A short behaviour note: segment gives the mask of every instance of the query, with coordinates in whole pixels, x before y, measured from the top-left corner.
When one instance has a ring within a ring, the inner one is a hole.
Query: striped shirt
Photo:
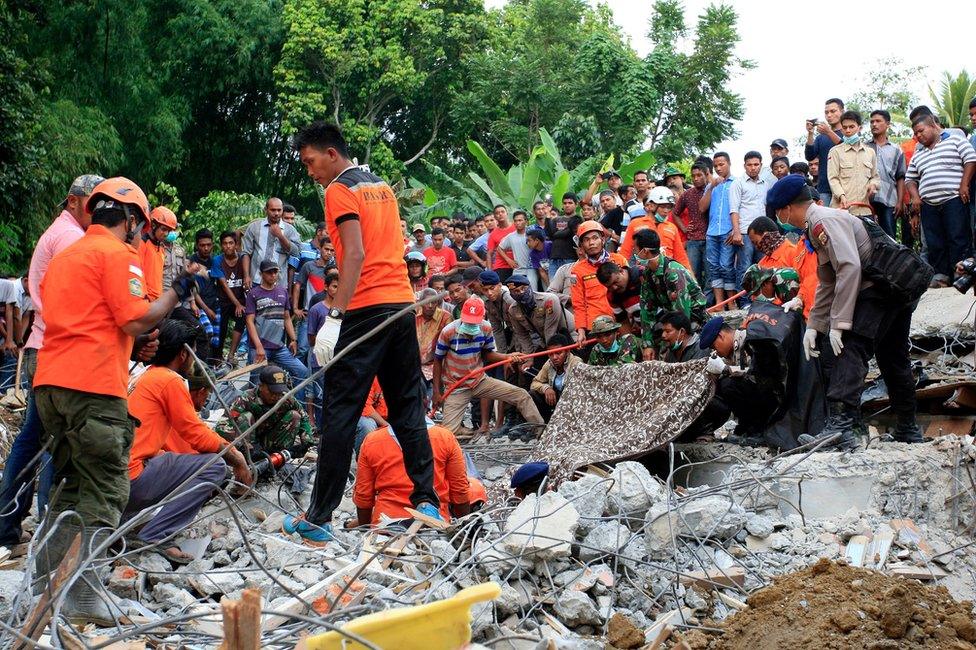
[[[469,373],[483,367],[483,354],[495,351],[495,346],[491,325],[487,322],[482,322],[480,333],[471,337],[458,331],[461,320],[455,320],[445,326],[439,335],[434,354],[436,358],[442,361],[442,381],[445,387],[449,387]],[[483,377],[483,373],[477,373],[461,384],[458,388],[472,388],[478,384]]]
[[[906,181],[917,182],[920,198],[928,204],[937,205],[958,197],[960,184],[963,178],[964,166],[969,163],[976,163],[976,151],[966,139],[954,133],[949,133],[930,147],[919,146],[911,160],[906,173]]]

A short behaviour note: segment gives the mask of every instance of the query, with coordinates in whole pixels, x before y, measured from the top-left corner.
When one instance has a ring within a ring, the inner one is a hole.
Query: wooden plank
[[[695,571],[680,575],[679,578],[680,583],[686,586],[692,585],[700,587],[707,591],[719,587],[737,587],[741,588],[745,580],[745,572],[743,568],[739,567],[731,567],[726,570],[713,569],[706,572],[702,571]]]
[[[934,565],[927,567],[922,567],[911,565],[899,565],[897,566],[889,566],[886,571],[888,574],[923,581],[928,581],[940,579],[949,575],[947,572]]]
[[[855,535],[849,541],[845,550],[845,556],[851,565],[857,567],[863,567],[869,540],[865,535]]]
[[[262,621],[262,628],[266,631],[270,631],[287,622],[289,614],[301,614],[306,608],[305,603],[311,603],[327,592],[330,586],[357,573],[359,569],[364,567],[367,561],[353,563],[347,566],[321,581],[307,588],[299,594],[300,599],[292,598],[281,605],[274,608],[280,614],[274,615],[265,615]]]
[[[712,591],[712,593],[717,599],[721,600],[724,604],[737,610],[744,610],[749,608],[748,604],[725,594],[717,590]]]
[[[241,600],[222,599],[221,604],[223,619],[223,640],[218,650],[260,650],[261,644],[261,591],[256,588],[249,588],[244,590]]]
[[[936,438],[941,436],[950,435],[964,436],[972,433],[976,422],[970,418],[939,417],[930,421],[926,427],[923,435],[927,438]]]
[[[49,606],[52,594],[56,593],[78,566],[80,561],[81,539],[81,534],[77,533],[57,570],[32,611],[21,631],[23,635],[35,641],[39,638],[46,628],[51,616],[51,610]],[[28,646],[22,640],[13,648],[26,650]],[[43,548],[38,551],[43,552]]]
[[[976,408],[976,388],[970,384],[961,386],[957,389],[949,400],[947,400],[947,405],[954,405],[971,409]]]
[[[897,540],[900,545],[907,546],[916,546],[926,557],[930,557],[934,555],[934,551],[932,547],[922,536],[920,531],[912,519],[894,519],[889,522],[890,527],[895,531]]]
[[[249,374],[253,371],[267,365],[267,360],[259,362],[253,363],[232,371],[221,377],[216,379],[214,383],[224,383]]]

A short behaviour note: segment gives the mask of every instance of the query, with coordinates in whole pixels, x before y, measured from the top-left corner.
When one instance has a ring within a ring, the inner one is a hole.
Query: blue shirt
[[[299,256],[289,256],[289,266],[294,269],[297,270],[307,261],[318,259],[320,255],[318,251],[312,246],[310,242],[305,242],[301,244]]]
[[[827,159],[830,149],[835,146],[834,142],[825,134],[818,134],[811,145],[805,145],[804,153],[806,161],[811,161],[815,158],[819,158],[819,167],[817,185],[818,192],[825,193],[830,193],[831,191],[827,175]],[[838,136],[842,136],[840,129],[833,132]]]
[[[734,179],[730,176],[723,182],[717,186],[712,186],[709,213],[709,220],[707,234],[709,236],[719,236],[728,234],[731,230],[732,226],[730,212],[729,191]]]

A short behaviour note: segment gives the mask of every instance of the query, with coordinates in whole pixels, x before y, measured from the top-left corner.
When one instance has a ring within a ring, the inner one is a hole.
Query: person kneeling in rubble
[[[405,508],[412,507],[410,498],[414,486],[405,469],[402,450],[394,432],[388,426],[370,432],[360,446],[353,497],[358,516],[345,522],[347,528],[370,524],[379,525],[383,515],[392,521],[412,518]],[[441,517],[448,522],[451,516],[460,517],[470,513],[469,480],[463,453],[457,440],[450,430],[442,426],[428,425],[428,433],[433,456],[433,485],[439,499]]]
[[[777,448],[790,449],[796,446],[796,438],[787,428],[775,427],[789,409],[789,396],[795,393],[800,340],[800,316],[795,312],[787,312],[773,301],[777,295],[786,302],[797,292],[799,284],[792,269],[760,269],[754,266],[742,281],[753,289],[753,301],[740,329],[735,330],[719,316],[708,321],[700,334],[699,344],[702,350],[710,348],[714,351],[706,366],[706,371],[716,378],[715,396],[707,408],[716,424],[724,421],[731,412],[737,418],[737,426],[727,442],[749,446],[767,445]]]
[[[186,380],[194,361],[186,346],[196,343],[196,330],[183,321],[167,320],[159,328],[159,347],[151,366],[139,379],[128,399],[129,413],[140,422],[135,432],[128,463],[130,482],[129,499],[122,516],[124,522],[164,501],[169,500],[139,531],[135,540],[136,545],[148,545],[166,541],[192,521],[201,507],[225,479],[227,462],[239,482],[250,484],[251,475],[244,457],[235,447],[228,448],[222,459],[215,455],[230,445],[200,420]],[[186,563],[193,559],[174,545],[161,552],[176,563]],[[177,438],[193,453],[175,453],[163,450],[168,442]]]
[[[250,444],[250,454],[257,470],[259,479],[274,476],[276,470],[289,460],[304,456],[313,444],[310,419],[299,401],[293,396],[289,396],[284,403],[278,408],[254,430],[249,433],[246,441],[238,442],[239,447],[246,442]],[[243,432],[250,428],[281,401],[288,390],[287,376],[283,369],[275,365],[268,365],[260,371],[258,387],[243,392],[230,406],[229,419],[221,422],[216,429],[226,440],[234,440]]]

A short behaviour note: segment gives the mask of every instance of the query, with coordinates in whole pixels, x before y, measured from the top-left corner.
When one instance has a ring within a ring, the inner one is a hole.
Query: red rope
[[[511,363],[511,359],[506,359],[488,365],[470,372],[457,381],[453,383],[443,395],[442,402],[463,383],[468,379],[478,374],[497,367]],[[595,342],[597,339],[587,339],[582,342],[529,354],[519,354],[521,360],[533,358],[561,351],[576,349]],[[433,414],[433,409],[430,414]]]
[[[713,306],[709,308],[705,311],[712,312],[746,294],[746,290],[742,290],[730,297],[718,303]]]

